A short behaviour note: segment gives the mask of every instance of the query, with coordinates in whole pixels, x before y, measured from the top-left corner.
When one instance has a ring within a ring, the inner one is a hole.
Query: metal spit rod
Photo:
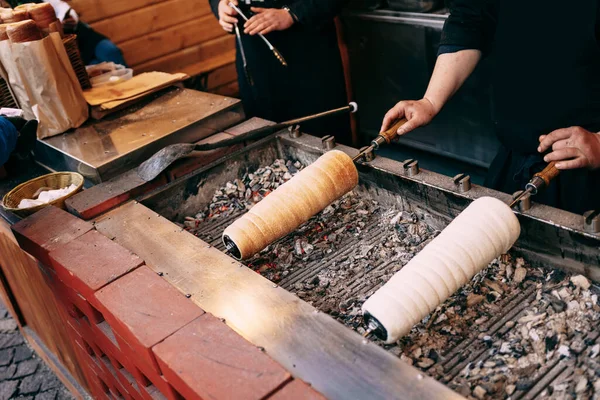
[[[556,162],[551,162],[544,170],[534,175],[533,179],[527,184],[524,191],[510,202],[509,205],[512,208],[519,204],[522,199],[529,195],[536,195],[542,190],[549,186],[550,182],[559,175],[560,171],[556,167]],[[358,155],[353,158],[354,162],[363,159],[365,155],[379,149],[382,144],[389,144],[398,137],[397,131],[401,127],[408,121],[404,118],[394,124],[392,127],[385,131],[380,133],[377,138],[372,141],[370,146],[361,151]]]
[[[380,133],[371,143],[371,145],[362,151],[356,156],[352,159],[355,162],[363,158],[366,154],[379,149],[381,145],[385,144],[389,144],[398,137],[397,130],[409,121],[404,118],[395,123],[392,127],[385,131]]]
[[[272,44],[265,36],[259,33],[258,35],[267,45],[272,52],[282,65],[287,67],[288,64],[280,52]],[[239,7],[236,6],[233,2],[229,2],[229,6],[232,8],[247,22],[249,19],[242,11]]]
[[[548,187],[551,181],[559,175],[560,171],[556,167],[556,162],[550,162],[544,170],[534,175],[531,181],[526,185],[526,189],[508,205],[512,208],[518,204],[522,199],[528,195],[535,195],[544,189]]]
[[[234,25],[236,37],[240,50],[240,54],[242,59],[245,75],[247,82],[250,86],[254,86],[253,82],[249,69],[247,62],[247,60],[243,43],[239,27],[237,23]]]

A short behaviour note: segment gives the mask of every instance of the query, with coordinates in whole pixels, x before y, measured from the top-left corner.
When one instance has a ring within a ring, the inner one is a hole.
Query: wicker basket
[[[4,79],[0,77],[0,108],[18,108],[14,98],[8,84]]]
[[[71,34],[72,35],[67,35],[63,38],[63,42],[69,58],[82,88],[83,89],[90,89],[92,86],[78,47],[77,35]]]
[[[83,176],[77,173],[69,172],[58,172],[38,177],[26,182],[16,187],[4,196],[2,203],[4,209],[24,218],[50,205],[64,209],[65,200],[80,192],[84,184],[84,180]],[[22,199],[30,199],[41,188],[48,188],[54,190],[64,188],[73,184],[77,185],[76,189],[67,195],[53,201],[49,203],[33,207],[21,209],[17,208]]]

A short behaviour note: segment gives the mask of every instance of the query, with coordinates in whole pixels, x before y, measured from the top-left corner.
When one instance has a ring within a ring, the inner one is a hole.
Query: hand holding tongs
[[[275,57],[279,60],[282,65],[287,67],[287,63],[282,55],[271,43],[265,36],[259,33],[258,36],[266,43],[270,50],[274,53]],[[230,0],[229,5],[232,8],[247,22],[249,19],[241,10],[241,9],[232,2]]]

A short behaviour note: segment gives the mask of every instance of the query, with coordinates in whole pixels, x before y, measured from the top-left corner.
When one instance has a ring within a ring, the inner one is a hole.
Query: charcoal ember
[[[579,398],[600,398],[600,347],[592,333],[600,324],[599,289],[582,276],[572,276],[560,270],[532,267],[524,259],[505,254],[494,261],[395,344],[387,345],[375,338],[370,338],[387,351],[444,383],[462,395],[476,398],[475,393],[487,399],[504,399],[520,391],[527,391],[547,369],[559,362],[574,362],[577,366],[571,378],[553,381],[540,398],[572,398],[579,383]],[[382,206],[359,188],[337,200],[294,232],[247,261],[247,266],[360,334],[366,332],[361,310],[362,304],[439,234],[434,218],[421,211]],[[185,228],[209,243],[216,244],[227,225],[226,219],[240,215],[303,169],[303,165],[295,160],[277,160],[272,164],[247,172],[216,190],[208,206],[181,222]],[[444,370],[444,362],[453,360],[461,365],[456,371]],[[213,232],[201,233],[207,223],[220,227]],[[518,311],[514,316],[507,313],[514,309]],[[514,299],[523,296],[515,306]]]
[[[573,276],[570,278],[570,282],[574,284],[575,286],[584,290],[588,290],[589,289],[591,285],[588,279],[582,275],[575,275],[577,276]]]
[[[517,267],[514,273],[513,280],[516,283],[521,283],[525,278],[527,274],[527,270],[525,268],[521,267]]]
[[[588,380],[584,377],[580,377],[577,382],[576,386],[575,387],[575,392],[578,394],[585,392],[588,386]]]
[[[561,313],[567,308],[567,304],[562,300],[552,297],[550,300],[550,303],[555,312],[560,313]]]
[[[426,358],[421,358],[417,364],[417,366],[423,369],[427,369],[434,365],[435,363],[435,361],[429,358],[424,357]]]
[[[556,347],[559,341],[559,337],[555,334],[553,335],[545,338],[545,346],[546,352],[548,352],[552,351],[557,348]]]
[[[472,307],[480,303],[485,300],[485,297],[481,295],[472,293],[470,293],[467,297],[466,302],[467,300],[467,307]]]
[[[534,385],[534,381],[532,379],[528,378],[522,378],[518,380],[516,384],[516,389],[518,390],[525,391],[529,389]]]
[[[304,248],[308,243],[309,242],[305,239],[297,239],[294,244],[294,248],[296,255],[301,256],[304,254]]]
[[[587,347],[584,342],[581,338],[579,338],[572,341],[569,347],[572,352],[576,354],[580,353]]]
[[[487,393],[487,391],[481,386],[476,386],[473,390],[473,396],[476,398],[480,400],[482,400],[486,397]]]
[[[514,393],[516,389],[516,385],[512,384],[510,384],[505,387],[505,393],[509,396],[510,396]]]
[[[600,344],[596,344],[592,346],[590,354],[590,358],[594,358],[598,356],[600,353]]]

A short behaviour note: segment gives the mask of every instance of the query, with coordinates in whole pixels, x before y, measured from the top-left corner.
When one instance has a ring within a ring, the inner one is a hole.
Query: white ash
[[[541,398],[600,398],[600,385],[596,376],[600,376],[600,340],[596,343],[595,331],[600,323],[597,287],[582,276],[570,276],[558,270],[533,268],[522,258],[505,255],[495,261],[394,345],[386,345],[375,339],[371,339],[405,362],[422,370],[469,398],[504,399],[527,392],[541,376],[558,363],[571,363],[570,374],[555,378],[541,394]],[[247,266],[302,298],[361,334],[365,333],[361,312],[362,303],[439,233],[426,223],[428,216],[421,212],[400,211],[383,207],[376,201],[356,192],[351,192],[282,240],[273,244],[247,262]],[[271,165],[246,174],[216,191],[211,205],[195,216],[186,219],[186,229],[195,232],[206,222],[246,211],[304,167],[298,162],[278,160]],[[508,307],[514,299],[529,292],[516,315],[502,319],[514,306]],[[292,279],[318,265],[314,272],[297,279]],[[470,356],[478,348],[481,355]]]

